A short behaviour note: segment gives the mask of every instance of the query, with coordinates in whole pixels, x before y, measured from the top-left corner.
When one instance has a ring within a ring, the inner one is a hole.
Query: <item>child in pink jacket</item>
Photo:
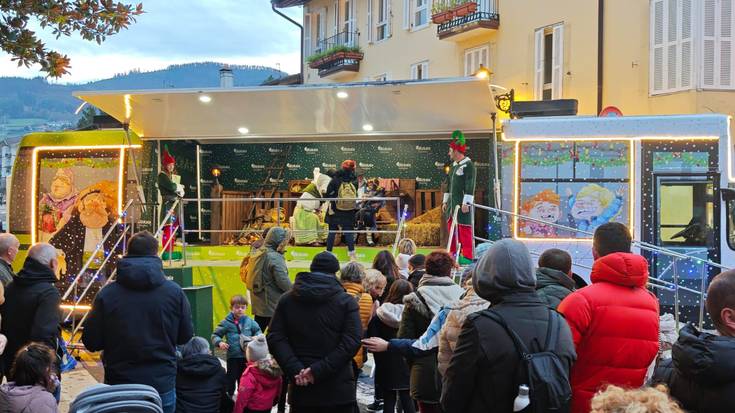
[[[257,335],[247,346],[246,350],[247,366],[240,380],[237,397],[233,413],[269,413],[279,397],[282,384],[281,371],[277,364],[270,356],[265,335]]]

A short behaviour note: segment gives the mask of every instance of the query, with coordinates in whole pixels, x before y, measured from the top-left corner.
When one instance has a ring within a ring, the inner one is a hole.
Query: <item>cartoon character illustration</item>
[[[570,210],[568,216],[569,222],[569,226],[583,231],[592,232],[598,227],[603,224],[611,221],[620,213],[623,204],[624,188],[620,187],[615,193],[608,189],[596,184],[589,184],[584,187],[575,195],[573,195],[571,189],[567,189],[568,203]],[[584,237],[587,235],[581,234],[577,235]]]
[[[106,254],[113,254],[111,261],[115,261],[115,243],[120,235],[120,228],[116,226],[111,204],[112,198],[99,189],[81,191],[77,204],[72,210],[72,214],[68,223],[51,238],[50,243],[64,252],[68,276],[72,277],[76,276],[88,260],[92,260],[87,272],[80,282],[80,287],[84,288],[89,283],[93,281],[92,276],[101,266]],[[102,243],[104,236],[113,225],[115,227],[109,237]],[[96,253],[97,245],[103,244]],[[93,293],[88,297],[94,297]]]
[[[39,203],[40,226],[39,241],[46,242],[59,230],[68,222],[72,211],[72,207],[76,201],[78,194],[74,186],[74,176],[72,171],[68,169],[60,168],[56,172],[51,182],[49,191],[43,194]]]
[[[539,220],[552,223],[556,223],[561,217],[561,199],[559,195],[552,190],[547,189],[533,195],[526,199],[521,208],[521,214]],[[535,221],[521,220],[519,222],[521,233],[532,237],[557,237],[557,232],[555,227]]]

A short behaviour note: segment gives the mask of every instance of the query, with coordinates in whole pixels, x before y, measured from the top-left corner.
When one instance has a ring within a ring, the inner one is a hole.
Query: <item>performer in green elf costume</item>
[[[173,206],[177,198],[184,196],[184,187],[180,183],[176,183],[174,177],[175,163],[175,159],[169,152],[167,147],[164,147],[161,160],[163,169],[158,176],[157,182],[162,201],[161,211],[160,212],[159,223],[163,221],[169,211]],[[178,215],[175,211],[163,228],[162,246],[167,247],[167,251],[163,254],[166,258],[172,252],[178,228]]]
[[[442,209],[448,226],[451,230],[452,222],[452,216],[457,205],[461,206],[457,216],[457,224],[455,233],[450,235],[452,239],[450,253],[456,253],[458,239],[461,249],[460,264],[468,263],[472,261],[474,255],[472,237],[472,222],[470,204],[474,202],[474,198],[476,179],[476,168],[470,158],[466,156],[467,147],[464,135],[458,130],[453,132],[448,155],[453,162],[448,179],[448,192],[444,194]]]

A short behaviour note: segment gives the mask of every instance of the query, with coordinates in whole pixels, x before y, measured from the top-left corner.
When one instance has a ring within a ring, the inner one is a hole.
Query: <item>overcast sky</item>
[[[232,64],[247,64],[279,67],[289,73],[299,72],[299,51],[300,33],[297,27],[273,12],[269,0],[137,0],[143,3],[145,12],[128,29],[110,37],[100,45],[94,42],[88,42],[76,36],[61,38],[57,40],[48,32],[37,31],[48,46],[71,57],[71,74],[59,79],[63,83],[74,83],[107,78],[115,74],[135,69],[146,71],[163,68],[171,64],[205,61],[214,61]],[[9,55],[0,52],[0,76],[14,76],[31,77],[41,75],[37,67],[24,68],[11,61]],[[296,7],[282,10],[300,22],[302,8]]]

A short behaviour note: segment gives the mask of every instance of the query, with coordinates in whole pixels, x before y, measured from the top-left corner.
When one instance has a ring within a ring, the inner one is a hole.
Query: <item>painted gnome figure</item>
[[[70,219],[73,207],[78,197],[78,193],[74,187],[74,173],[69,169],[60,168],[56,172],[51,182],[50,192],[44,193],[39,203],[40,219],[40,242],[48,242],[54,234],[60,230]]]
[[[451,231],[453,213],[456,206],[461,206],[458,213],[456,231],[450,235],[452,239],[450,252],[455,255],[458,241],[461,247],[460,264],[470,263],[473,258],[474,253],[472,245],[472,230],[471,225],[472,221],[470,204],[474,203],[474,196],[476,181],[476,168],[471,159],[466,155],[467,149],[465,138],[462,132],[458,130],[453,132],[448,154],[452,162],[448,180],[448,192],[444,193],[442,209],[447,220],[447,224]]]
[[[175,159],[169,152],[167,147],[165,147],[162,156],[162,170],[158,176],[157,182],[162,201],[162,206],[160,212],[159,223],[163,221],[169,211],[173,206],[177,198],[184,196],[184,186],[177,182],[180,178],[174,174],[175,166]],[[178,216],[175,212],[165,224],[163,228],[162,246],[167,248],[169,252],[172,251],[176,240],[176,232],[178,229]]]

